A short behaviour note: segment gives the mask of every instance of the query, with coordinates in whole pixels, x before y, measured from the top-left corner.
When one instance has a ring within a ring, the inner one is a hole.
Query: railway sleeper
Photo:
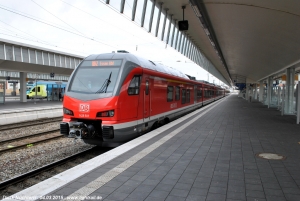
[[[40,180],[34,178],[31,178],[27,179],[23,182],[26,184],[31,186],[41,182]]]
[[[23,190],[22,188],[15,186],[10,186],[6,188],[6,191],[9,193],[14,194]]]

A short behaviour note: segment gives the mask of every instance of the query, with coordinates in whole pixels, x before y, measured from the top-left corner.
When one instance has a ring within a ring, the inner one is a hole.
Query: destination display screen
[[[80,66],[91,66],[95,67],[102,66],[121,66],[122,62],[122,60],[95,60],[91,61],[83,61],[82,65]]]

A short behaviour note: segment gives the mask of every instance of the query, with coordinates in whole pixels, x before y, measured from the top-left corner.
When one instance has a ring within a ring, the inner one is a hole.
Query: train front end
[[[117,106],[118,96],[116,95],[120,89],[120,83],[122,79],[122,59],[114,59],[107,57],[97,57],[92,55],[88,57],[76,68],[71,76],[64,96],[63,105],[63,121],[60,125],[60,133],[70,138],[83,139],[87,144],[103,145],[103,142],[108,141],[115,141],[114,136],[114,130],[112,125],[117,121]],[[110,125],[103,125],[104,121]]]

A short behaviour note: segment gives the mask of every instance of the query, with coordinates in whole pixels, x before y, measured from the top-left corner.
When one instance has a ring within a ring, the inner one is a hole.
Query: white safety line
[[[4,199],[13,201],[28,200],[27,197],[31,200],[36,200],[60,188],[77,179],[81,176],[92,171],[93,170],[123,154],[158,135],[172,127],[176,126],[183,121],[205,110],[207,110],[187,123],[169,134],[160,140],[124,162],[98,178],[90,183],[85,187],[78,190],[69,196],[77,195],[86,196],[93,192],[112,179],[152,151],[175,135],[182,130],[205,114],[212,109],[222,101],[228,98],[224,97],[225,98],[219,100],[191,113],[169,123],[126,143],[90,160],[76,166],[37,184],[26,189],[11,196]]]

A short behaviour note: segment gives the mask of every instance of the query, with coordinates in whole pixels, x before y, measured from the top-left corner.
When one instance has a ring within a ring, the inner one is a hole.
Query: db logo
[[[90,108],[90,105],[88,104],[80,104],[79,107],[79,111],[82,112],[89,112]]]

